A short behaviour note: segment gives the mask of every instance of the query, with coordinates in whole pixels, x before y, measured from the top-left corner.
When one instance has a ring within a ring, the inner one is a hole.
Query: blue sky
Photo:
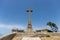
[[[38,29],[42,29],[46,28],[51,29],[45,24],[49,21],[53,21],[52,22],[56,23],[59,28],[59,32],[60,30],[60,0],[0,0],[0,33],[2,34],[6,34],[11,33],[11,29],[15,28],[22,29],[26,30],[28,17],[27,14],[26,10],[29,8],[31,8],[33,11],[31,14],[32,25],[34,30]]]

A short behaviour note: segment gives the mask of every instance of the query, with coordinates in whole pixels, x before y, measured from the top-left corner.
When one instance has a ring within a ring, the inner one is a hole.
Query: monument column
[[[28,14],[28,21],[27,32],[32,32],[32,27],[30,15],[32,11],[33,10],[29,9],[27,10]]]

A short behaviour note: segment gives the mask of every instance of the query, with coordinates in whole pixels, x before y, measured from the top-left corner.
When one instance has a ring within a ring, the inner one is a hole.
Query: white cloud
[[[16,24],[0,24],[0,28],[4,28],[11,29],[16,28],[21,29],[25,29],[25,26]]]

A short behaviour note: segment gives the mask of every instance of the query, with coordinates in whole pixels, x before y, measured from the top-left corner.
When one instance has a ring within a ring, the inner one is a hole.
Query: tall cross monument
[[[30,15],[32,11],[30,8],[27,10],[28,14],[28,21],[27,32],[32,32],[32,27]]]

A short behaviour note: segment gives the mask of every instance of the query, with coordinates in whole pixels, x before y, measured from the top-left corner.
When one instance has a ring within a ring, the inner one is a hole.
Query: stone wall
[[[12,34],[11,34],[1,37],[0,40],[10,40],[17,34],[14,33]]]
[[[60,40],[60,37],[56,36],[57,37],[54,36],[52,37],[42,37],[41,40]]]

